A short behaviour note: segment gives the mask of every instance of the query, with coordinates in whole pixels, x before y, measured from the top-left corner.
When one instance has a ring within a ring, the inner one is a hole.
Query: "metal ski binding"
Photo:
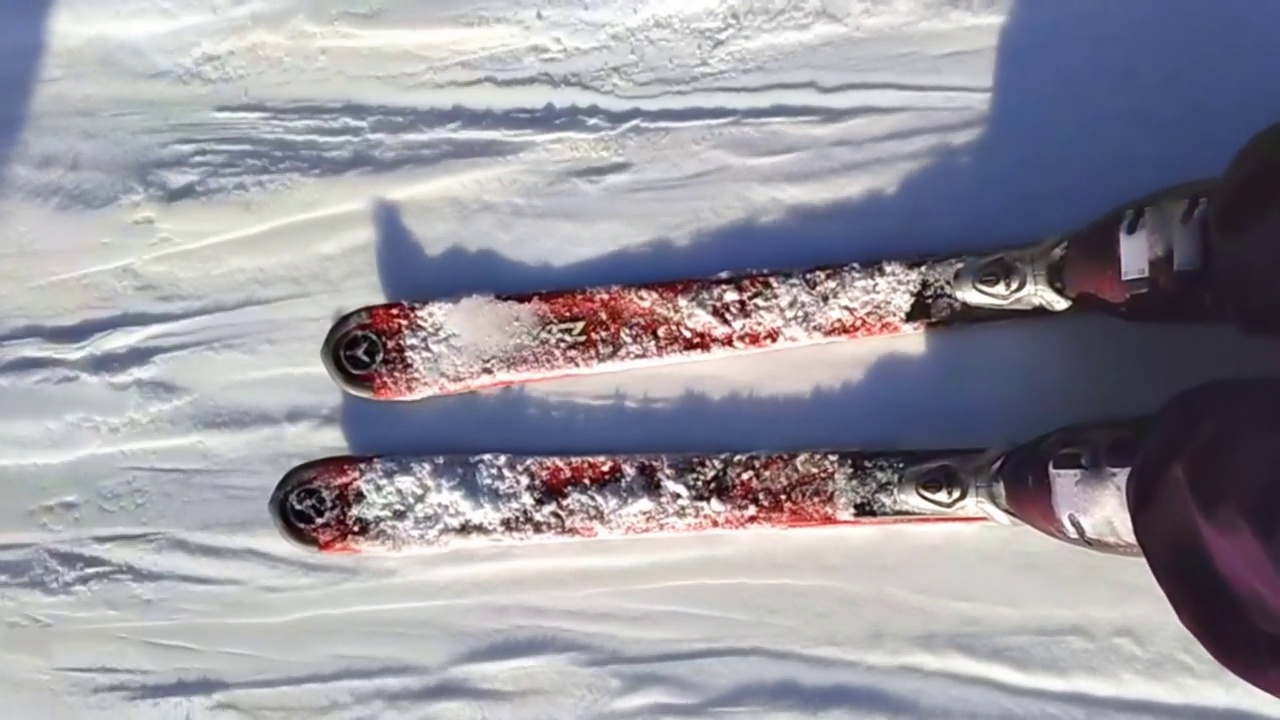
[[[1052,279],[1054,269],[1065,253],[1066,241],[1062,238],[1054,238],[1033,246],[967,260],[957,268],[953,280],[953,291],[957,299],[969,306],[1002,310],[1045,310],[1060,312],[1071,307],[1072,301],[1056,290]]]
[[[897,486],[897,500],[910,512],[925,515],[984,515],[1001,524],[1013,524],[1013,519],[1003,508],[998,496],[999,490],[996,472],[1002,458],[1001,453],[991,451],[926,462],[907,469]]]

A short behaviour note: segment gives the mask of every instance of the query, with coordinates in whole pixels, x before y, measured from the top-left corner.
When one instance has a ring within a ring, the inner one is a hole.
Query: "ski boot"
[[[1127,507],[1126,480],[1136,458],[1146,419],[1071,425],[1002,452],[997,451],[920,465],[907,472],[897,486],[899,504],[917,514],[983,514],[1002,524],[1025,524],[1052,538],[1097,551],[1128,556],[1141,556]]]
[[[1173,185],[1121,205],[1082,228],[1038,244],[970,259],[958,268],[951,280],[951,296],[966,311],[1096,311],[1131,321],[1167,323],[1231,323],[1248,332],[1280,335],[1280,296],[1274,279],[1280,276],[1280,122],[1256,133],[1237,151],[1221,176]]]
[[[1206,322],[1220,319],[1209,306],[1205,289],[1204,256],[1208,234],[1207,217],[1216,180],[1209,179],[1171,186],[1118,207],[1081,229],[1033,245],[970,259],[957,268],[951,282],[951,293],[962,307],[995,311],[1047,311],[1057,313],[1080,309],[1099,312],[1134,321],[1163,322]]]

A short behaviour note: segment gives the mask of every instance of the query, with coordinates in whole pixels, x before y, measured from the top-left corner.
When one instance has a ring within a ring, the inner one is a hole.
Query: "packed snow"
[[[1280,704],[1219,668],[1176,621],[1141,561],[1087,553],[1018,528],[982,525],[748,531],[465,550],[430,556],[360,558],[311,555],[280,538],[265,511],[270,490],[292,464],[342,452],[787,450],[811,446],[948,447],[1010,442],[1076,420],[1149,411],[1175,391],[1214,377],[1274,372],[1278,344],[1217,329],[1136,327],[1103,320],[1054,320],[814,347],[389,406],[342,396],[324,372],[317,346],[335,315],[369,302],[652,280],[766,267],[794,267],[1000,245],[1065,229],[1158,186],[1216,173],[1245,137],[1280,116],[1280,6],[1270,0],[790,0],[532,0],[0,0],[0,513],[0,695],[9,718],[689,718],[1176,718],[1248,720],[1280,716]]]

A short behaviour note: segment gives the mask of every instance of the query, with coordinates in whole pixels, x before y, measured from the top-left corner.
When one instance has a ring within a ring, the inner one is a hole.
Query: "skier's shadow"
[[[682,246],[665,241],[558,268],[514,262],[493,251],[453,249],[428,257],[394,204],[382,204],[375,211],[378,269],[387,299],[412,299],[693,276],[737,269],[798,266],[1008,244],[1073,227],[1126,199],[1170,183],[1217,173],[1248,135],[1280,117],[1280,50],[1271,31],[1280,21],[1280,5],[1269,0],[1169,3],[1162,0],[1077,0],[1070,2],[1017,1],[1000,35],[989,119],[982,135],[968,146],[945,151],[892,192],[851,202],[796,209],[779,222],[728,225]],[[1280,367],[1273,344],[1239,339],[1231,332],[1125,326],[1105,320],[1052,321],[931,334],[923,354],[884,357],[859,381],[803,397],[780,398],[687,396],[659,407],[551,403],[517,389],[408,404],[379,404],[345,398],[341,423],[354,452],[425,452],[494,449],[530,452],[793,447],[808,445],[975,445],[1012,441],[1059,425],[1103,414],[1147,411],[1172,392],[1208,378]]]
[[[45,23],[53,0],[0,0],[0,18],[4,18],[0,30],[0,96],[3,100],[0,104],[0,189],[3,189],[10,158],[20,139],[26,122],[27,109],[37,81],[45,42]]]

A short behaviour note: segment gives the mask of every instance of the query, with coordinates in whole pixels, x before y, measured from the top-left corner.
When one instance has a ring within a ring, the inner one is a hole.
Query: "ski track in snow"
[[[1093,416],[1148,411],[1174,391],[1210,378],[1274,370],[1280,348],[1225,332],[1052,321],[812,348],[390,406],[343,398],[321,369],[317,344],[336,313],[366,302],[674,278],[747,268],[789,267],[999,245],[1060,230],[1152,187],[1215,172],[1243,138],[1280,115],[1280,52],[1271,38],[1280,10],[1267,0],[1176,5],[1154,0],[902,0],[508,3],[323,0],[0,0],[0,273],[0,489],[0,694],[16,718],[689,718],[735,713],[755,718],[1179,718],[1242,720],[1280,716],[1280,706],[1219,669],[1175,621],[1141,563],[1068,549],[1023,530],[992,527],[851,528],[595,541],[364,560],[308,556],[275,535],[265,501],[282,472],[301,460],[340,452],[785,450],[812,446],[925,447],[999,444]]]

